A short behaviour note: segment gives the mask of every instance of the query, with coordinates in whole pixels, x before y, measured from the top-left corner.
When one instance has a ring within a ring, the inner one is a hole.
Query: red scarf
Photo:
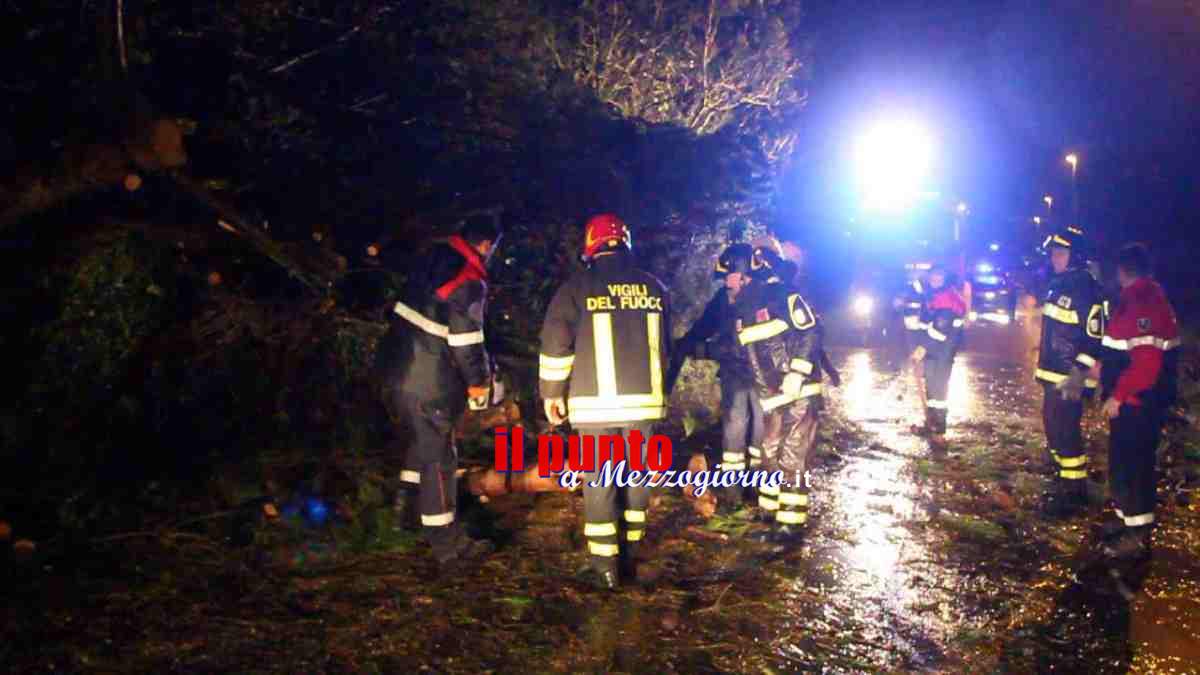
[[[454,235],[447,242],[449,246],[462,255],[466,263],[456,276],[436,290],[437,297],[443,301],[447,300],[459,286],[469,281],[487,281],[487,272],[479,253],[475,250],[459,235]]]

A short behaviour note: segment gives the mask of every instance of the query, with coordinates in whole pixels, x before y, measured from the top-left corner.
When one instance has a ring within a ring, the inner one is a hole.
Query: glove
[[[544,410],[547,418],[555,428],[565,422],[567,413],[565,400],[561,398],[544,399]]]
[[[781,388],[784,393],[790,396],[799,396],[804,383],[805,377],[799,373],[789,372],[784,376]]]
[[[1063,399],[1071,401],[1077,401],[1082,398],[1082,394],[1085,384],[1086,372],[1078,368],[1073,368],[1071,374],[1064,380],[1054,385],[1060,392]]]
[[[923,361],[926,355],[926,350],[924,346],[918,346],[914,351],[911,356],[911,360],[915,362]]]
[[[469,386],[467,390],[468,398],[468,406],[470,410],[482,410],[488,408],[489,398],[489,386]]]

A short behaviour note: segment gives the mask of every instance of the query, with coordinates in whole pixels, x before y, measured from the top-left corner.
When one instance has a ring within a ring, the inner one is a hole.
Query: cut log
[[[509,494],[551,492],[565,492],[570,491],[560,485],[557,475],[541,477],[536,466],[521,473],[503,474],[492,469],[468,471],[466,480],[469,491],[474,495],[489,498]]]

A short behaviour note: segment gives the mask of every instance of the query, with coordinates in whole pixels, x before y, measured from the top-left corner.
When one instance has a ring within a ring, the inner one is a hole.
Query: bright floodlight
[[[932,139],[919,125],[904,120],[878,124],[860,138],[856,148],[856,159],[860,192],[863,197],[863,206],[869,210],[897,212],[908,208],[924,194],[923,184],[932,159]]]
[[[855,298],[853,305],[853,308],[856,314],[863,317],[869,316],[873,310],[874,306],[874,299],[868,295],[860,295]]]

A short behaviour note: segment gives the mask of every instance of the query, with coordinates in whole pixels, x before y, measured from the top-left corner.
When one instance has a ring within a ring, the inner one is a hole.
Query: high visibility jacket
[[[699,343],[706,343],[705,355],[719,363],[719,377],[727,380],[731,378],[741,382],[750,382],[753,378],[746,353],[740,347],[737,339],[736,328],[735,304],[731,302],[728,288],[721,288],[714,295],[705,308],[701,316],[675,345],[676,359],[680,356],[679,352],[691,354]]]
[[[755,281],[740,292],[736,303],[737,315],[736,326],[739,343],[746,353],[764,411],[769,411],[805,398],[822,394],[821,369],[821,332],[818,318],[802,296],[773,276],[769,281]],[[801,386],[791,391],[785,390],[784,380],[790,373],[803,377]]]
[[[447,405],[454,411],[466,408],[467,386],[486,386],[491,378],[491,362],[485,347],[483,327],[486,296],[486,270],[480,256],[461,237],[453,236],[446,243],[435,245],[421,265],[411,267],[410,277],[399,301],[394,305],[389,330],[379,344],[376,366],[385,380],[425,400]]]
[[[1106,324],[1106,330],[1102,340],[1102,373],[1103,394],[1124,404],[1166,407],[1174,404],[1176,397],[1177,358],[1180,341],[1176,315],[1161,286],[1151,279],[1143,277],[1121,291],[1120,298]]]
[[[921,337],[921,345],[925,347],[927,362],[952,363],[962,339],[966,307],[965,302],[957,290],[947,285],[931,292],[925,304],[924,315],[926,325]]]
[[[1096,363],[1104,330],[1102,305],[1103,301],[1100,286],[1085,269],[1073,268],[1052,276],[1043,304],[1040,348],[1035,378],[1054,384],[1064,381],[1071,373],[1073,368],[1089,369]],[[1097,386],[1097,382],[1088,379],[1085,384],[1093,389]]]
[[[638,421],[663,419],[666,414],[665,379],[670,357],[670,306],[668,290],[657,278],[635,266],[631,254],[622,251],[596,257],[591,267],[572,276],[553,296],[542,327],[539,361],[539,388],[543,399],[567,397],[568,417],[573,427],[615,427]]]

